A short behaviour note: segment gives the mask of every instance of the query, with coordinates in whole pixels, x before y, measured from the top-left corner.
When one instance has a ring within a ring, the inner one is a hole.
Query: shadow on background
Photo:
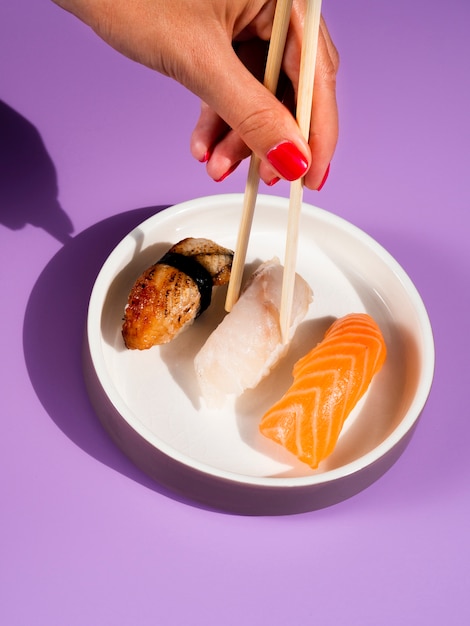
[[[144,486],[180,501],[185,501],[147,477],[117,448],[101,425],[89,402],[82,374],[82,346],[89,298],[95,279],[107,257],[121,239],[140,223],[166,207],[159,206],[138,209],[114,216],[92,226],[68,241],[51,260],[40,275],[33,289],[26,308],[23,332],[23,344],[26,364],[31,382],[40,401],[51,418],[70,440],[86,452],[103,463]]]
[[[28,121],[4,102],[0,100],[0,223],[13,230],[18,230],[29,224],[43,229],[63,244],[69,240],[73,229],[71,220],[61,207],[57,199],[58,193],[57,175],[54,165],[36,128]]]

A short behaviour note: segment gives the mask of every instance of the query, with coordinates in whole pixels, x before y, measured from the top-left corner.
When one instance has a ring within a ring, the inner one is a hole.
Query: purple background
[[[0,287],[2,313],[0,451],[0,624],[11,625],[243,624],[406,625],[470,624],[470,491],[469,332],[469,114],[470,4],[465,0],[438,2],[419,0],[324,2],[324,13],[342,57],[338,88],[342,132],[328,183],[321,192],[306,192],[305,200],[347,218],[381,242],[405,268],[421,292],[434,327],[437,357],[435,383],[413,440],[397,464],[373,486],[348,501],[320,511],[288,517],[249,518],[208,511],[173,497],[147,479],[112,445],[90,409],[81,378],[80,347],[87,300],[98,267],[118,240],[156,208],[203,195],[244,190],[246,166],[221,184],[213,183],[189,153],[189,135],[198,113],[198,100],[178,85],[117,55],[79,22],[46,0],[3,1],[0,6]],[[261,192],[288,196],[288,186],[283,183]]]

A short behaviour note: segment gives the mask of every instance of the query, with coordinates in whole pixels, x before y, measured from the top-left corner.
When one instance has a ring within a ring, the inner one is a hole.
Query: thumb
[[[228,53],[223,56],[224,62],[220,61],[222,55],[218,55],[219,62],[211,61],[212,76],[207,76],[199,93],[204,102],[234,131],[240,141],[222,139],[217,148],[217,156],[224,152],[225,160],[231,159],[235,165],[241,152],[240,145],[244,144],[260,158],[262,175],[265,180],[270,180],[277,176],[292,181],[305,175],[310,166],[311,155],[308,143],[302,135],[296,121],[290,112],[243,64],[230,46]],[[211,118],[205,113],[206,136],[211,135],[207,131],[207,120]],[[216,127],[216,116],[212,116]]]

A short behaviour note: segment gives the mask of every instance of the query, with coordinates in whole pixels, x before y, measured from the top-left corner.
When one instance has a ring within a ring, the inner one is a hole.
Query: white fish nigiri
[[[239,396],[247,389],[253,388],[267,375],[285,353],[298,325],[303,319],[313,298],[312,290],[303,278],[296,274],[292,312],[289,333],[289,342],[283,344],[280,326],[280,309],[283,269],[277,258],[264,263],[254,272],[242,294],[230,312],[213,332],[195,357],[195,369],[202,396],[210,407],[219,407],[227,395]]]

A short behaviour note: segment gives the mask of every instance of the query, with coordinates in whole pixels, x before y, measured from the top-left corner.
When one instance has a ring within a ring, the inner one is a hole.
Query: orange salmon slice
[[[314,469],[331,454],[335,447],[346,419],[369,387],[372,379],[381,369],[386,357],[386,345],[378,325],[368,314],[352,313],[335,321],[327,331],[323,340],[295,364],[293,370],[293,382],[282,398],[271,407],[263,416],[259,427],[262,434],[283,446],[300,460]]]

